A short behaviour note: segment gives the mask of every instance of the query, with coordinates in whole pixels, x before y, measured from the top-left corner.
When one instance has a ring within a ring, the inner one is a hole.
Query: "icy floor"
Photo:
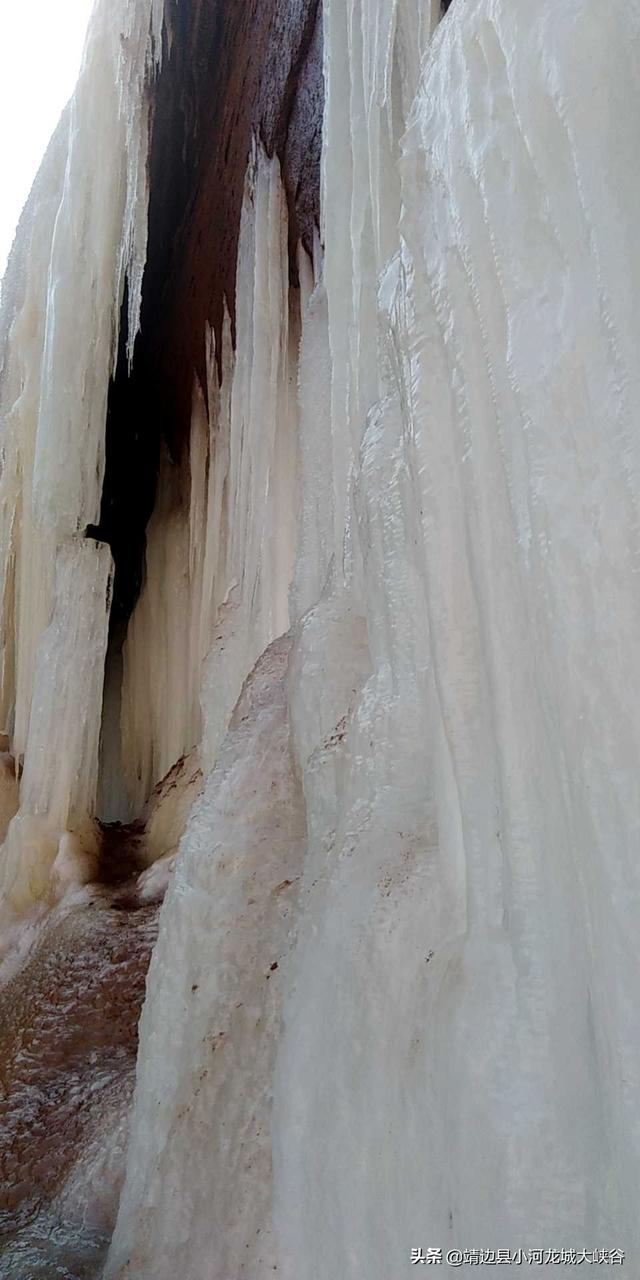
[[[81,1280],[96,1274],[113,1226],[119,1194],[137,1047],[137,1024],[144,993],[146,972],[156,933],[158,904],[132,909],[124,887],[86,890],[73,905],[63,905],[43,928],[26,963],[0,992],[0,1277],[4,1280],[32,1280],[52,1276]]]
[[[147,576],[125,653],[129,756],[144,797],[158,772],[189,748],[202,716],[202,793],[189,815],[148,976],[124,1191],[105,1275],[114,1280],[298,1280],[390,1280],[409,1273],[411,1248],[626,1250],[630,1280],[639,1276],[640,1094],[639,948],[640,676],[639,242],[640,3],[581,0],[456,0],[428,45],[438,7],[409,0],[323,0],[327,94],[323,140],[323,250],[300,268],[300,292],[289,293],[286,212],[277,159],[251,154],[239,242],[235,352],[226,323],[221,379],[208,333],[209,410],[195,394],[190,466],[176,521],[159,514],[148,544]],[[26,1250],[39,1250],[41,1272],[52,1265],[36,1236],[75,1241],[77,1276],[99,1254],[115,1213],[144,975],[155,927],[155,909],[114,911],[107,898],[58,915],[4,997],[3,1078],[12,1080],[3,1129],[9,1211],[25,1217],[4,1250],[12,1280],[38,1273]],[[55,697],[43,662],[44,701],[55,729]],[[43,784],[57,762],[46,755],[33,772]],[[75,661],[73,634],[53,652]],[[79,681],[79,709],[97,730]],[[46,447],[64,454],[64,437],[53,433]]]

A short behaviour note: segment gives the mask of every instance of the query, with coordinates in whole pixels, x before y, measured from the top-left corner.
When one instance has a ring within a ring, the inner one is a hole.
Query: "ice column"
[[[129,282],[129,339],[132,344],[139,320],[141,278],[146,254],[148,110],[145,86],[161,53],[163,0],[142,0],[135,4],[99,0],[91,19],[79,82],[45,158],[17,233],[2,291],[0,410],[3,467],[0,482],[0,576],[3,728],[9,732],[16,756],[25,753],[38,640],[51,615],[57,550],[62,542],[98,520],[104,465],[104,440],[108,385],[116,354],[119,318],[126,276]]]
[[[47,892],[54,859],[66,831],[82,834],[94,810],[97,786],[100,727],[111,590],[112,562],[108,546],[77,537],[62,546],[58,555],[54,613],[38,647],[28,742],[21,785],[21,804],[0,854],[0,897],[14,909],[20,910]],[[65,845],[67,858],[73,852]]]

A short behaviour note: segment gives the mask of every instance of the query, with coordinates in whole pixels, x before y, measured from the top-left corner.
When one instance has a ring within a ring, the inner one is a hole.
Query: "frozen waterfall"
[[[136,840],[138,905],[166,890],[146,987],[123,1185],[103,1280],[389,1280],[410,1273],[412,1251],[442,1250],[441,1272],[472,1266],[493,1276],[491,1251],[506,1250],[505,1275],[542,1264],[549,1277],[580,1263],[640,1276],[640,982],[638,837],[640,833],[640,493],[639,0],[454,0],[445,17],[430,0],[323,0],[322,214],[312,254],[290,242],[290,212],[280,160],[254,138],[242,198],[234,306],[202,334],[203,366],[194,374],[190,436],[181,456],[162,446],[141,589],[105,694],[112,565],[108,547],[81,536],[100,514],[107,398],[127,277],[129,358],[134,362],[146,250],[148,92],[161,51],[162,4],[99,5],[77,94],[50,148],[17,242],[4,301],[0,515],[2,703],[13,769],[0,798],[11,820],[0,859],[6,938],[47,925],[44,904],[88,901],[100,856],[99,771],[111,768]],[[91,163],[96,135],[104,139],[104,164]]]

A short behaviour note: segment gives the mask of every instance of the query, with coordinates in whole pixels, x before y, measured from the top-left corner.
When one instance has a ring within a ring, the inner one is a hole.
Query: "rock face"
[[[639,827],[638,330],[637,8],[580,1],[346,0],[108,5],[99,3],[79,97],[54,140],[15,248],[3,331],[2,626],[6,759],[26,762],[0,864],[10,992],[7,1117],[30,1182],[11,1186],[28,1210],[31,1184],[41,1190],[36,1216],[7,1227],[7,1276],[28,1280],[35,1234],[68,1276],[96,1274],[110,1236],[104,1280],[357,1280],[387,1280],[432,1253],[443,1272],[470,1265],[565,1274],[567,1264],[640,1267],[636,1188],[640,1182],[637,832]],[[141,1014],[134,1097],[129,1108],[135,1016],[121,1009],[96,1059],[77,1072],[78,1029],[92,985],[69,981],[107,951],[137,1002],[158,898],[167,886]],[[58,1183],[40,1146],[50,1071],[58,1071],[55,1113],[72,1117],[78,1150]],[[93,602],[105,693],[91,682],[64,572],[78,547],[78,600]],[[55,725],[56,696],[68,714],[66,771],[75,803],[61,805],[42,726]],[[128,885],[73,887],[92,859]],[[105,140],[107,182],[88,163],[91,118]],[[70,358],[89,424],[84,440],[76,400],[64,396]],[[48,668],[70,672],[68,692],[47,691]],[[118,929],[112,894],[124,914],[125,954],[111,952]],[[88,280],[72,269],[78,234],[87,250]],[[94,1192],[99,1158],[108,1162],[110,1195]],[[102,1054],[121,1071],[93,1090]],[[67,478],[59,462],[70,442],[80,451]],[[31,1141],[18,1124],[30,1107],[38,1123]],[[56,929],[72,920],[62,962]],[[134,824],[101,832],[105,815]],[[61,1010],[47,973],[69,994]],[[22,899],[8,893],[19,867]]]

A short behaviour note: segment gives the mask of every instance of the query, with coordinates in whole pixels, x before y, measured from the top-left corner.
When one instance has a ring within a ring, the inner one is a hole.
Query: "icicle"
[[[203,572],[199,640],[199,652],[202,659],[206,656],[211,646],[220,609],[228,592],[228,537],[229,529],[228,488],[229,480],[231,397],[234,367],[230,317],[225,306],[222,334],[221,368],[222,376],[219,386],[214,334],[211,330],[207,336],[207,352],[209,427],[208,481],[206,521],[206,539]]]
[[[188,482],[182,470],[174,466],[165,451],[161,461],[154,512],[148,527],[144,587],[129,625],[123,652],[122,715],[122,756],[126,787],[130,801],[130,816],[140,813],[153,787],[182,755],[198,742],[199,732],[193,721],[194,708],[189,696],[191,676]]]
[[[270,479],[273,471],[272,462],[282,410],[288,393],[286,363],[288,344],[288,266],[286,224],[286,208],[277,159],[267,160],[260,148],[253,163],[255,178],[250,174],[245,201],[238,261],[237,318],[237,358],[232,397],[230,480],[233,505],[230,575],[239,585],[255,618],[261,617],[264,640],[287,628],[287,612],[274,613],[274,583],[280,572],[270,517],[282,518]],[[292,548],[286,553],[292,565]]]
[[[367,414],[381,394],[377,339],[376,300],[379,274],[399,247],[400,190],[397,173],[401,141],[417,86],[420,61],[436,23],[439,5],[416,6],[411,0],[347,0],[346,4],[328,0],[323,5],[326,98],[322,169],[322,211],[325,252],[323,278],[327,293],[332,374],[331,389],[331,417],[335,451],[334,496],[340,570],[344,552],[341,543],[353,520],[349,492],[353,463],[362,439]]]
[[[212,333],[207,333],[208,415],[201,387],[194,386],[188,474],[176,471],[165,457],[161,469],[156,507],[148,530],[145,586],[129,626],[125,645],[122,707],[123,765],[132,813],[140,811],[152,788],[180,756],[190,751],[201,739],[200,694],[203,679],[204,755],[210,766],[247,672],[270,640],[288,628],[288,593],[292,577],[295,534],[296,402],[298,327],[289,317],[288,262],[286,207],[277,158],[271,160],[256,146],[247,177],[237,271],[237,356],[233,357],[229,318],[225,315],[221,354],[222,382],[219,386]]]
[[[299,617],[318,600],[326,583],[336,547],[334,519],[333,459],[330,401],[327,391],[332,377],[328,335],[328,314],[326,293],[323,284],[319,282],[303,311],[299,377],[298,485],[298,521],[296,566],[292,595],[292,611],[295,618]]]

